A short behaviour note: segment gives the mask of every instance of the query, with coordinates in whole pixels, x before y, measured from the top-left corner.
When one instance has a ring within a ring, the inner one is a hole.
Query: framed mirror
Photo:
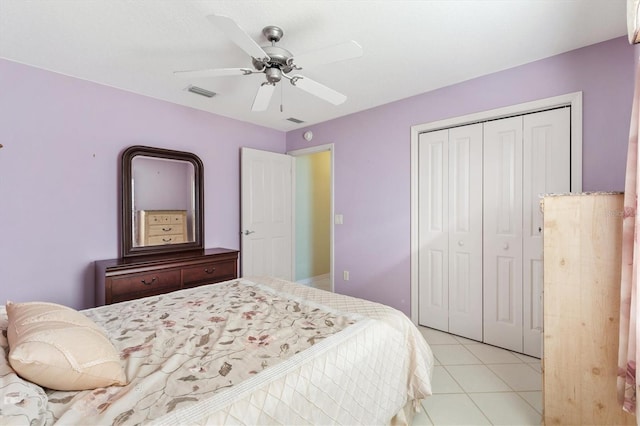
[[[121,159],[122,195],[121,238],[121,256],[125,257],[178,252],[203,249],[204,232],[203,183],[203,164],[199,157],[192,153],[142,146],[132,146],[123,151]]]

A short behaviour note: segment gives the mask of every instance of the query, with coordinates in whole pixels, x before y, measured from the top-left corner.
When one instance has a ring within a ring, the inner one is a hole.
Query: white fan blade
[[[221,68],[217,69],[188,70],[180,71],[175,71],[174,75],[182,77],[214,77],[227,76],[248,75],[254,72],[250,69],[246,68]]]
[[[363,55],[363,49],[357,42],[353,41],[347,42],[306,53],[294,56],[293,61],[295,65],[301,68],[305,68],[332,63],[340,61],[359,57]]]
[[[258,59],[270,59],[266,53],[244,30],[239,27],[235,21],[228,17],[219,15],[210,15],[206,17],[229,38],[233,42],[252,57]]]
[[[252,107],[252,111],[262,111],[266,110],[269,104],[275,89],[275,85],[268,83],[263,83],[259,88],[253,103]]]
[[[344,95],[307,77],[297,76],[291,78],[291,83],[295,86],[309,93],[335,105],[339,105],[346,101],[347,97]]]

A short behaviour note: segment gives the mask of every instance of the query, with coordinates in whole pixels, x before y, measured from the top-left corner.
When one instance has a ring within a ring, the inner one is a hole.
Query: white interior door
[[[541,357],[543,324],[542,309],[543,268],[542,215],[539,204],[542,193],[563,193],[571,191],[570,108],[561,108],[485,123],[484,142],[485,180],[484,233],[484,309],[484,336],[485,342],[537,357]]]
[[[482,123],[453,128],[449,130],[449,185],[448,189],[449,247],[449,332],[482,342],[482,321],[483,307],[482,303],[483,285],[482,277],[483,223],[482,213],[483,199],[482,174]]]
[[[483,245],[484,263],[483,267],[484,285],[484,342],[522,353],[523,320],[522,315],[522,133],[522,117],[513,117],[484,123],[484,236]]]
[[[482,340],[482,124],[474,124],[451,129],[420,134],[419,155],[420,185],[419,196],[420,208],[419,231],[420,235],[419,270],[420,284],[419,288],[420,308],[419,320],[420,324],[476,340]]]
[[[542,195],[548,193],[566,193],[571,190],[570,143],[570,119],[571,109],[562,108],[526,115],[523,119],[523,191],[523,352],[531,356],[542,357],[542,347],[543,316],[542,308],[543,272],[543,243],[542,238],[543,218],[539,203]]]
[[[292,171],[294,158],[286,155],[246,148],[241,148],[241,276],[260,275],[268,275],[289,280],[293,279],[292,264],[293,255],[292,228]]]
[[[444,331],[449,331],[449,248],[449,205],[448,201],[449,187],[449,175],[448,170],[449,158],[448,129],[421,134],[419,141],[419,208],[420,214],[418,226],[419,238],[419,294],[419,324]]]

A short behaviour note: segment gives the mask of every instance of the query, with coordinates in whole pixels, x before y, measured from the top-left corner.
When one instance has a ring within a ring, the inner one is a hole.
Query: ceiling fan
[[[277,83],[286,78],[293,86],[335,105],[339,105],[346,100],[346,96],[332,89],[305,76],[290,73],[314,66],[327,64],[362,56],[363,52],[362,48],[356,41],[351,41],[296,56],[287,50],[277,45],[284,33],[280,27],[274,26],[265,26],[261,32],[272,45],[261,46],[255,41],[229,17],[218,15],[208,15],[209,21],[219,29],[233,42],[252,57],[253,68],[226,68],[179,71],[174,71],[175,75],[190,77],[200,76],[211,77],[248,75],[256,73],[264,73],[266,78],[259,88],[252,104],[252,111],[263,111],[267,109]]]

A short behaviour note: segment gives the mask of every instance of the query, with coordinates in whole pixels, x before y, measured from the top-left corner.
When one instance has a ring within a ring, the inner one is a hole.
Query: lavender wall
[[[633,88],[634,48],[627,43],[626,36],[472,80],[300,130],[289,132],[286,139],[288,151],[316,144],[335,143],[335,211],[344,215],[344,224],[335,226],[335,288],[337,292],[381,302],[410,313],[410,126],[579,91],[583,91],[583,191],[623,190],[625,161]],[[306,130],[313,130],[314,143],[305,142],[301,134]],[[342,270],[350,270],[350,282],[342,281]]]
[[[4,145],[0,154],[0,301],[48,300],[79,308],[92,306],[94,297],[93,260],[119,256],[118,197],[119,153],[128,146],[139,144],[193,152],[203,160],[205,173],[205,245],[239,248],[239,147],[244,146],[284,153],[285,133],[252,125],[0,59],[0,141]]]
[[[81,308],[93,304],[93,260],[118,256],[118,161],[120,152],[129,145],[141,144],[195,152],[205,163],[206,246],[238,248],[239,210],[239,146],[245,146],[278,152],[312,146],[301,138],[304,129],[286,134],[229,119],[0,59],[0,160],[0,301],[47,300]],[[410,314],[410,126],[577,91],[584,92],[583,163],[583,190],[622,190],[633,81],[633,68],[638,50],[620,38],[459,84],[311,127],[315,136],[313,144],[335,143],[335,212],[344,214],[344,225],[335,226],[336,291],[388,304]],[[342,270],[350,270],[350,282],[342,282]]]

